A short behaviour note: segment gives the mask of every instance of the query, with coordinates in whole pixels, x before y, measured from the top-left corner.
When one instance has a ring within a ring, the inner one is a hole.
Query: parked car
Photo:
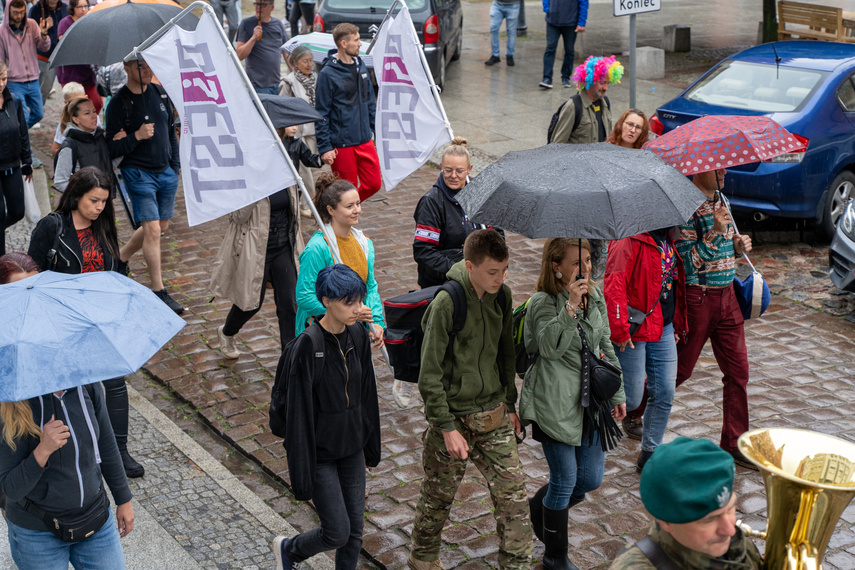
[[[806,151],[785,154],[768,161],[729,168],[725,191],[735,209],[752,213],[757,221],[774,216],[815,220],[821,230],[830,238],[848,202],[855,196],[855,44],[814,41],[785,41],[763,44],[741,51],[717,64],[676,98],[660,107],[651,120],[651,130],[660,135],[703,115],[765,115],[778,122],[807,145]]]
[[[843,290],[855,292],[855,201],[850,201],[847,205],[843,215],[839,222],[829,250],[829,257],[830,277],[835,286]]]
[[[441,89],[444,84],[446,67],[449,62],[458,60],[462,52],[463,14],[461,0],[412,0],[407,3],[416,31],[434,80]],[[361,36],[367,45],[379,27],[388,9],[392,5],[392,0],[321,0],[314,19],[313,28],[316,32],[331,32],[338,23],[348,22],[358,26]]]

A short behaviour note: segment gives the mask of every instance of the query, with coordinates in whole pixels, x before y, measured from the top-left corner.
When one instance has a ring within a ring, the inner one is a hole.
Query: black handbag
[[[46,512],[30,500],[25,498],[18,503],[26,512],[42,520],[50,531],[58,538],[64,542],[71,543],[80,542],[89,538],[102,528],[109,518],[110,513],[108,500],[102,488],[100,498],[82,513],[69,515],[62,515],[50,514]]]
[[[580,324],[576,324],[582,345],[582,383],[581,404],[584,410],[583,427],[583,438],[589,445],[593,443],[595,434],[599,436],[600,443],[604,452],[615,448],[623,434],[609,411],[611,406],[610,400],[621,387],[622,379],[621,370],[608,361],[605,357],[599,356],[590,350],[583,330]]]

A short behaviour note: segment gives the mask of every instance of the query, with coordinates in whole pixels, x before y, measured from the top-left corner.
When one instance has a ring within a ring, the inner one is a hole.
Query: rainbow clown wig
[[[572,79],[580,90],[592,87],[594,83],[608,83],[611,85],[618,84],[624,72],[623,66],[617,61],[615,55],[607,57],[601,57],[589,56],[584,63],[576,67],[572,76]]]

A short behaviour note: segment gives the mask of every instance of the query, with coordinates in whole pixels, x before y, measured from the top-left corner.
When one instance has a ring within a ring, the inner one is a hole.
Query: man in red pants
[[[693,182],[708,198],[680,229],[680,235],[674,242],[682,258],[686,274],[686,291],[688,334],[685,341],[678,341],[678,368],[676,382],[677,387],[690,378],[703,347],[710,340],[715,358],[723,374],[723,420],[720,447],[729,453],[739,465],[756,470],[755,466],[746,460],[737,447],[737,438],[749,428],[747,385],[749,378],[749,368],[744,331],[744,320],[733,287],[736,257],[751,251],[752,247],[750,236],[737,234],[731,222],[729,204],[719,189],[723,186],[725,169],[694,174]],[[633,413],[643,413],[644,401]]]
[[[338,50],[326,59],[317,79],[315,98],[316,110],[326,118],[325,122],[315,124],[318,148],[322,160],[329,165],[338,177],[349,181],[357,187],[361,201],[365,200],[378,191],[381,185],[381,175],[378,156],[372,139],[375,116],[376,98],[365,64],[359,56],[360,40],[358,28],[354,24],[342,23],[333,28],[333,37]]]

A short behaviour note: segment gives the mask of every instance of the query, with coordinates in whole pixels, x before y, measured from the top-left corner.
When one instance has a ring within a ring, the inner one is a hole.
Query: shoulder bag
[[[621,370],[612,364],[603,356],[598,356],[589,348],[585,334],[580,324],[576,324],[582,344],[582,381],[581,404],[584,410],[583,429],[583,441],[593,444],[595,433],[598,437],[603,450],[608,451],[614,448],[623,435],[610,413],[610,400],[620,388],[622,380]]]

